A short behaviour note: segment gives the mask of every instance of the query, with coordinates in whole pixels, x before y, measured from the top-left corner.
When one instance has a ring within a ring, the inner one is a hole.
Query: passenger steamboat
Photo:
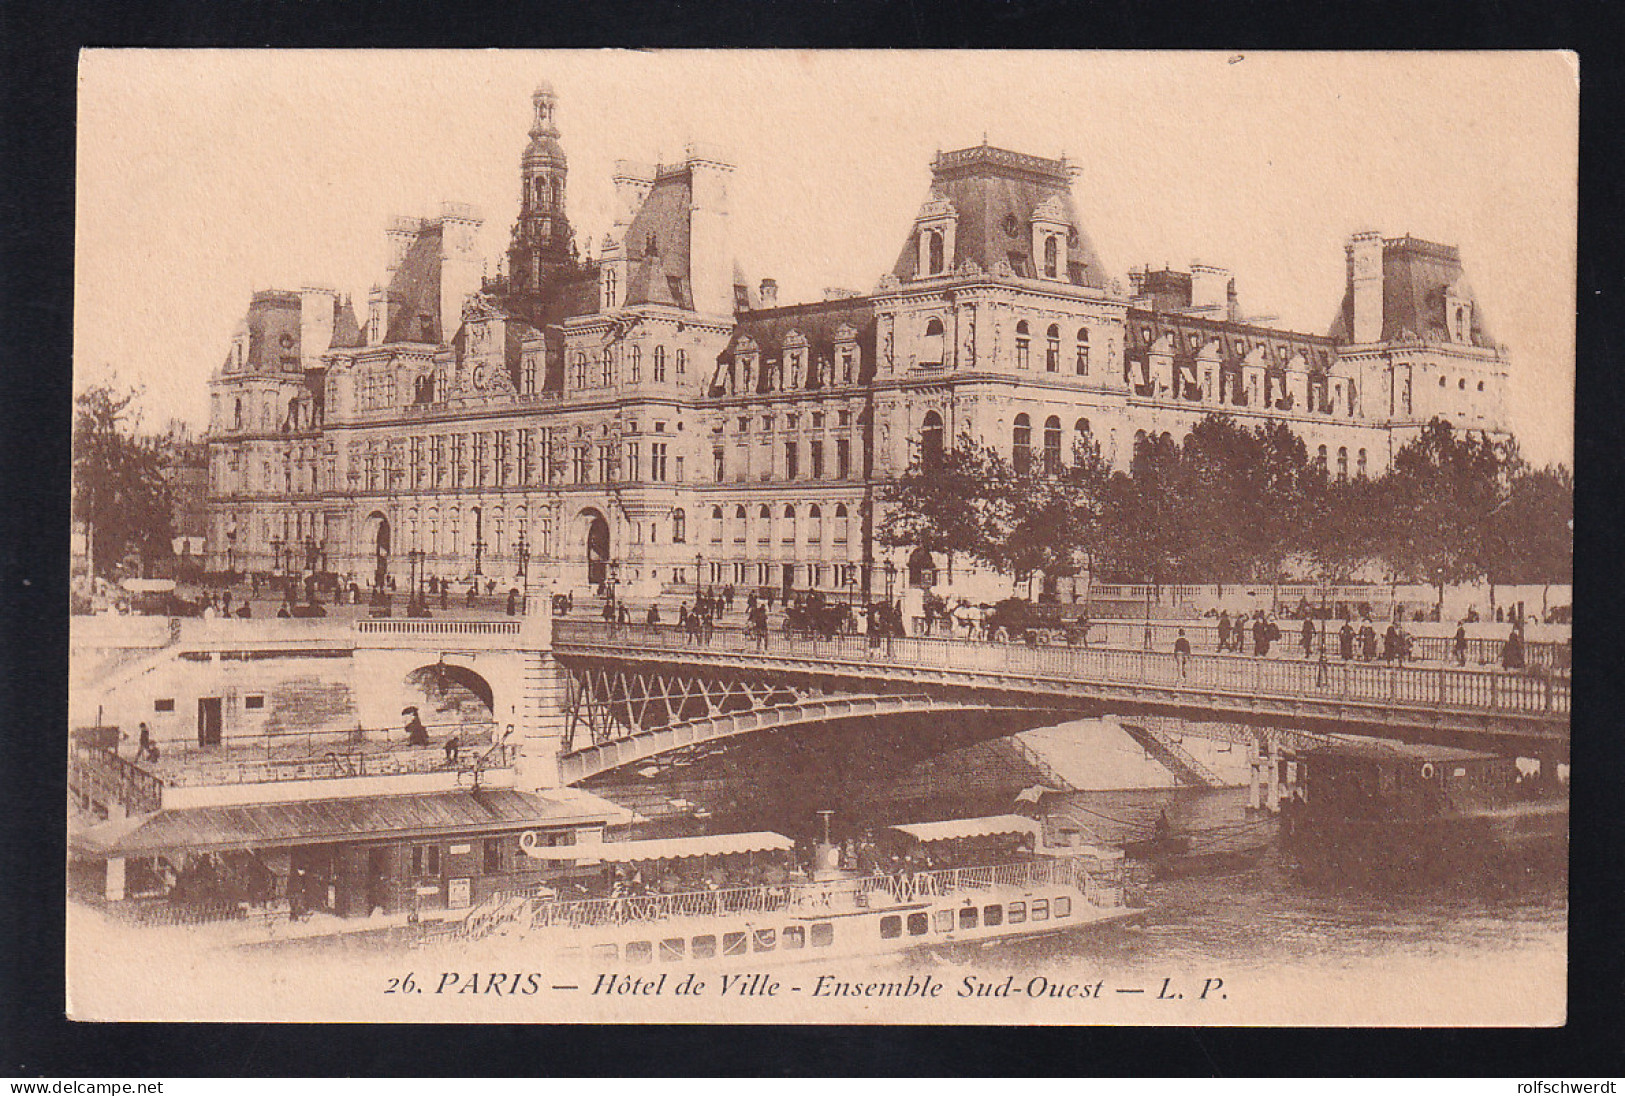
[[[881,955],[925,948],[953,949],[1076,930],[1122,920],[1142,912],[1125,901],[1122,852],[1084,845],[1047,847],[1037,821],[1008,815],[894,827],[886,834],[894,846],[910,846],[918,853],[893,870],[839,868],[831,846],[821,845],[815,870],[747,886],[718,886],[714,877],[701,888],[571,899],[550,890],[496,897],[466,918],[458,935],[480,949],[537,954],[604,967],[685,963],[726,968]],[[707,862],[727,856],[789,854],[794,844],[782,835],[764,832],[554,848],[521,845],[533,858],[593,865],[668,865],[680,860]],[[1001,839],[1014,838],[1008,855],[995,862],[922,867]]]

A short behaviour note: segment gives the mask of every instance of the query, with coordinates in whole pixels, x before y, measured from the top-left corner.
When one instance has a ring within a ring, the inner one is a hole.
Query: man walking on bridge
[[[1174,655],[1180,678],[1184,679],[1187,675],[1187,666],[1191,651],[1191,645],[1185,634],[1185,630],[1180,628],[1174,646]]]

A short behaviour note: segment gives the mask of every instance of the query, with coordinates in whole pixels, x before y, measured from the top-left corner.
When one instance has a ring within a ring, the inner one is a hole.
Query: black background
[[[815,3],[733,0],[670,4],[325,2],[51,4],[0,0],[3,101],[0,116],[0,521],[0,818],[0,1072],[11,1077],[704,1075],[1463,1076],[1568,1077],[1625,1075],[1625,825],[1625,697],[1621,697],[1620,523],[1625,322],[1622,316],[1620,46],[1625,35],[1617,3],[1219,3],[1209,0]],[[1581,55],[1582,90],[1578,296],[1576,646],[1569,1025],[1555,1030],[1292,1031],[1283,1029],[648,1027],[75,1024],[63,1019],[63,825],[76,60],[81,46],[581,48],[585,46],[855,48],[1576,49]]]

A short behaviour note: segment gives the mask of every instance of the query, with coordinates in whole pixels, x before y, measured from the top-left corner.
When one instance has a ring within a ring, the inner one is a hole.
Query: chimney
[[[1229,272],[1222,268],[1192,261],[1191,270],[1191,308],[1226,315],[1228,311],[1228,295],[1231,282]]]
[[[301,330],[300,350],[303,367],[308,369],[320,365],[322,355],[331,347],[334,333],[334,321],[338,303],[338,296],[335,290],[321,287],[304,287],[299,290]]]
[[[1381,342],[1383,334],[1383,241],[1380,233],[1374,230],[1354,233],[1347,248],[1349,285],[1352,302],[1351,334],[1354,344],[1368,344]]]
[[[623,227],[629,225],[640,209],[654,182],[656,170],[653,165],[627,160],[617,160],[614,164],[612,179],[616,195],[616,207],[615,225]]]
[[[776,280],[771,278],[765,278],[760,281],[759,292],[760,308],[767,309],[777,307],[777,296],[778,288]]]
[[[417,217],[399,216],[392,218],[386,228],[386,235],[388,243],[388,258],[386,264],[386,271],[392,274],[401,266],[407,253],[416,239],[421,229],[421,222]]]

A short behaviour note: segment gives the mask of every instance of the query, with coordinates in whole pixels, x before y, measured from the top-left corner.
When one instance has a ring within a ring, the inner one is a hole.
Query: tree
[[[1490,525],[1489,550],[1491,576],[1496,581],[1511,583],[1565,583],[1573,580],[1573,475],[1565,466],[1558,464],[1537,470],[1522,468],[1512,477],[1506,499],[1496,512]]]
[[[138,434],[139,416],[134,407],[141,394],[141,389],[120,390],[110,383],[95,385],[77,397],[74,431],[73,502],[75,516],[87,524],[93,573],[107,573],[133,552],[139,556],[144,574],[153,560],[170,555],[172,530],[170,488],[165,475],[165,456],[159,439]]]
[[[1483,434],[1457,433],[1448,421],[1436,418],[1396,454],[1392,469],[1382,482],[1382,551],[1398,572],[1438,586],[1441,606],[1446,584],[1479,580],[1490,572],[1492,560],[1492,521],[1509,496],[1510,483],[1523,466],[1514,442],[1496,441]]]
[[[935,454],[917,456],[903,476],[883,488],[885,516],[875,534],[876,541],[888,547],[911,546],[934,552],[963,554],[998,570],[999,549],[995,545],[998,527],[998,508],[1004,503],[1003,485],[1014,474],[1007,463],[991,448],[979,446],[967,437],[957,447]]]

